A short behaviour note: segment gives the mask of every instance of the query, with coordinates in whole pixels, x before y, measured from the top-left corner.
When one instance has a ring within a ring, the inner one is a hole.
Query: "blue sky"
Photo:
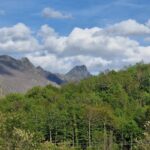
[[[66,72],[75,65],[80,65],[85,64],[91,72],[96,73],[107,68],[116,70],[121,68],[125,65],[132,64],[142,60],[149,64],[150,48],[150,0],[0,0],[0,54],[8,54],[17,57],[28,57],[35,65],[39,65],[53,72]],[[56,64],[61,67],[56,68]]]
[[[74,27],[81,27],[83,28],[97,26],[104,26],[123,20],[130,18],[134,19],[140,22],[143,22],[148,21],[146,20],[150,18],[150,11],[149,7],[150,5],[150,1],[148,0],[1,0],[0,5],[0,9],[4,11],[5,11],[5,15],[1,16],[0,17],[0,26],[10,26],[15,24],[19,22],[22,22],[34,29],[36,30],[38,28],[43,24],[47,24],[54,28],[61,34],[66,34],[70,32]],[[69,20],[49,19],[44,18],[40,16],[41,11],[46,7],[51,7],[57,10],[68,13],[72,14],[73,18]]]

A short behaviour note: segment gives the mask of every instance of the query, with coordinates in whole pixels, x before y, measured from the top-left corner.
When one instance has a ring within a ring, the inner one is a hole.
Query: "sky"
[[[129,65],[142,61],[146,63],[150,63],[150,0],[73,0],[0,0],[0,55],[9,55],[19,59],[22,57],[28,57],[32,63],[52,72],[65,73],[71,69],[74,65],[86,65],[90,72],[95,74],[108,69],[113,69],[117,70]]]

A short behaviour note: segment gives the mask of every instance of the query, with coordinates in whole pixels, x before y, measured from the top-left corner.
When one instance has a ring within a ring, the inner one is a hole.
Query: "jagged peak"
[[[80,65],[73,67],[73,69],[72,69],[65,75],[65,79],[69,81],[69,80],[74,81],[79,81],[80,80],[88,77],[91,76],[91,75],[86,66],[84,65],[82,65],[78,66]]]
[[[21,62],[28,64],[26,63],[31,64],[32,64],[28,58],[26,57],[22,57],[21,60]]]
[[[75,71],[76,73],[76,71],[79,72],[88,72],[90,74],[86,66],[87,65],[78,65],[74,67],[66,74],[68,74]]]
[[[20,58],[22,59],[20,60],[23,66],[27,68],[34,68],[34,66],[27,57],[22,57],[24,58]]]
[[[6,61],[12,60],[16,60],[12,57],[7,55],[0,55],[0,59],[3,60],[8,60]]]
[[[28,61],[29,63],[29,59],[27,57],[23,57],[22,56],[21,61]]]
[[[84,65],[82,65],[78,66],[80,65],[73,67],[72,71],[73,70],[88,70],[86,66]]]
[[[4,66],[8,67],[12,69],[26,71],[24,70],[29,70],[34,69],[34,66],[27,57],[24,57],[20,59],[17,59],[7,55],[0,55],[0,64]]]

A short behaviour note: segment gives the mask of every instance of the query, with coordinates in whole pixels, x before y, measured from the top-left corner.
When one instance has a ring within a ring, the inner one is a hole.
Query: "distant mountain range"
[[[23,58],[19,60],[16,59],[6,55],[1,55],[0,58],[0,96],[3,95],[10,93],[21,92],[25,92],[29,89],[35,86],[44,86],[50,84],[54,86],[58,86],[58,87],[62,84],[68,82],[77,82],[90,76],[91,76],[85,65],[80,66],[76,66],[67,73],[65,74],[55,74],[45,70],[41,67],[40,66],[36,67],[27,59],[29,58]]]

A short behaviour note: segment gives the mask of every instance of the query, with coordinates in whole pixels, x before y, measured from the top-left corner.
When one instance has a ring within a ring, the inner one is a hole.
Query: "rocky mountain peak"
[[[7,55],[1,55],[0,58],[0,63],[1,67],[6,68],[18,70],[24,71],[34,69],[34,67],[32,63],[27,59],[29,58],[25,58],[27,57],[20,59],[22,60],[19,60]]]
[[[25,57],[20,59],[17,59],[10,56],[5,55],[1,55],[0,58],[0,85],[3,91],[3,95],[8,94],[6,93],[20,92],[24,92],[31,88],[35,86],[44,86],[50,84],[59,87],[59,85],[69,82],[77,82],[90,76],[91,76],[86,66],[85,65],[77,66],[76,66],[72,69],[66,74],[59,75],[57,74],[52,73],[48,71],[47,71],[41,67],[40,66],[36,67],[31,63],[29,59]]]
[[[76,66],[72,69],[65,75],[65,79],[69,81],[69,80],[74,81],[78,81],[88,77],[91,76],[91,75],[88,70],[86,66],[84,65],[80,65],[82,66]]]
[[[21,57],[21,61],[25,63],[31,63],[27,57],[23,57],[22,59]]]
[[[88,72],[87,67],[84,65],[80,65],[82,66],[76,66],[71,70],[74,71],[83,71]]]
[[[34,65],[33,65],[27,57],[23,57],[20,61],[22,65],[23,68],[29,70],[31,69],[35,69]]]
[[[7,55],[1,55],[0,58],[0,66],[4,68],[4,69],[8,68],[18,70],[19,68],[19,63],[20,65],[19,61]]]
[[[11,61],[9,60],[13,60],[15,59],[7,55],[0,55],[0,60]]]

